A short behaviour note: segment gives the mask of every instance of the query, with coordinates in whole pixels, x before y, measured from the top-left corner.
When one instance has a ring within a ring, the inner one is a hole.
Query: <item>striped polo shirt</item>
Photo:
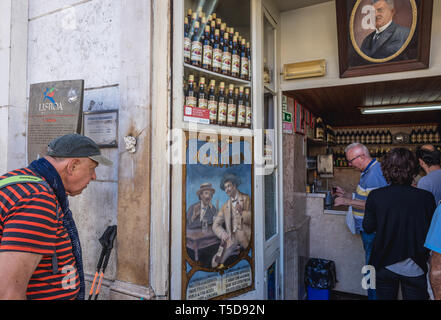
[[[12,251],[33,253],[43,255],[29,282],[27,290],[27,298],[31,300],[75,299],[79,291],[79,278],[73,253],[71,241],[65,228],[61,222],[64,215],[52,190],[39,183],[22,183],[10,185],[0,189],[0,252]],[[28,168],[22,168],[8,173],[0,177],[0,179],[20,175],[26,175],[39,176]]]
[[[368,196],[371,191],[388,185],[383,175],[381,168],[381,164],[374,158],[363,171],[360,176],[360,180],[357,186],[356,192],[353,197],[353,199],[366,201]],[[364,210],[353,207],[352,211],[355,218],[355,225],[357,232],[362,231],[362,221],[364,217]]]

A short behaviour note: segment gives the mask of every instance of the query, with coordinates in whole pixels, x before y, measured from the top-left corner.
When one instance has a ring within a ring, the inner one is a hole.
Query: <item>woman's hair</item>
[[[381,164],[383,175],[388,183],[390,184],[407,185],[411,185],[415,176],[418,174],[419,167],[414,153],[407,149],[403,148],[394,148],[385,155]]]

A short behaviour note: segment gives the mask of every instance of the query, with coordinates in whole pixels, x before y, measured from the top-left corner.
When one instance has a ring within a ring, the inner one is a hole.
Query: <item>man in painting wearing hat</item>
[[[234,258],[240,251],[245,249],[249,246],[251,237],[251,204],[250,197],[246,194],[239,192],[238,187],[242,181],[234,174],[226,174],[223,178],[220,185],[221,189],[224,190],[230,199],[224,204],[215,218],[213,224],[213,231],[222,242],[217,253],[212,260],[212,267],[216,268],[223,265],[227,265],[233,261],[228,257]]]
[[[213,194],[215,193],[215,189],[213,188],[211,183],[203,183],[196,193],[199,199],[199,201],[191,205],[188,209],[186,215],[186,220],[187,236],[191,233],[197,235],[199,233],[205,237],[210,236],[213,220],[217,213],[217,208],[212,203]],[[193,250],[187,247],[187,251],[192,259],[200,261],[203,266],[209,267],[211,259],[217,248],[218,242],[213,245],[209,245],[212,243],[208,240],[208,246],[198,250],[197,260]]]

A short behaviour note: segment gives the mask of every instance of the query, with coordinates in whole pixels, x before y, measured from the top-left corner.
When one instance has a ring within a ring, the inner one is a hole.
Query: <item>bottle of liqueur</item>
[[[199,85],[198,100],[198,107],[203,109],[207,109],[208,107],[208,103],[207,96],[205,88],[205,77],[200,77]]]
[[[241,59],[238,45],[237,40],[237,36],[233,37],[232,48],[232,58],[231,71],[231,75],[234,77],[239,78],[240,74],[240,63]]]
[[[385,144],[386,142],[386,134],[384,130],[382,130],[381,133],[380,138],[381,136],[380,143],[381,144]]]
[[[222,74],[225,75],[230,76],[231,74],[231,62],[232,58],[228,39],[229,38],[229,34],[225,31],[224,36],[223,52],[222,57]]]
[[[188,17],[185,17],[184,20],[184,62],[186,63],[190,63],[191,55],[191,46],[190,31],[190,27],[188,19]]]
[[[226,23],[221,23],[220,32],[220,37],[222,40],[223,41],[226,30]]]
[[[202,67],[207,70],[211,70],[212,69],[213,51],[212,44],[210,38],[210,26],[206,24],[205,31],[203,41],[203,50]]]
[[[316,121],[315,136],[316,139],[323,140],[325,139],[325,129],[324,124],[321,118],[319,116]]]
[[[216,87],[216,80],[211,80],[210,83],[209,87],[208,100],[208,108],[210,112],[210,117],[209,115],[210,120],[210,124],[216,124],[217,122],[218,108],[218,102],[216,96],[215,89],[216,91],[215,85]]]
[[[194,32],[192,37],[191,58],[191,64],[198,67],[201,67],[202,59],[202,44],[200,39],[198,35],[199,33],[199,22],[197,21],[196,20],[195,25]]]
[[[223,54],[220,42],[220,33],[218,29],[216,29],[215,32],[213,48],[213,49],[212,70],[217,73],[221,73],[222,69],[222,54]]]
[[[185,96],[185,105],[188,106],[193,107],[197,107],[197,100],[195,91],[194,86],[194,75],[189,75],[187,89]]]
[[[193,14],[192,9],[188,9],[187,14],[187,16],[186,16],[188,20],[188,22],[190,22],[192,18]]]
[[[218,104],[218,125],[226,125],[227,115],[227,99],[225,95],[225,83],[221,82],[219,87]]]
[[[245,127],[246,121],[246,108],[244,92],[244,87],[239,87],[239,95],[237,103],[238,108],[237,115],[237,127]]]
[[[236,123],[237,119],[237,105],[238,89],[235,89],[234,85],[230,83],[227,101],[227,125],[230,126],[234,126]]]
[[[246,47],[246,41],[247,40],[243,39],[241,41],[241,49],[240,54],[241,60],[240,64],[241,64],[240,74],[240,78],[244,80],[248,80],[249,78],[249,64]]]
[[[381,135],[379,130],[377,130],[376,133],[375,138],[375,142],[376,144],[380,144],[381,142]]]
[[[245,90],[245,100],[246,114],[246,118],[245,127],[247,128],[251,128],[252,120],[252,107],[250,94],[250,90],[251,89],[247,88]]]
[[[392,135],[390,130],[387,131],[386,142],[388,144],[392,144]]]
[[[216,18],[216,29],[220,29],[219,30],[221,29],[222,22],[221,18]]]
[[[424,126],[423,132],[422,136],[423,134],[423,143],[427,143],[429,142],[428,139],[429,134],[428,133],[427,128],[428,127]]]

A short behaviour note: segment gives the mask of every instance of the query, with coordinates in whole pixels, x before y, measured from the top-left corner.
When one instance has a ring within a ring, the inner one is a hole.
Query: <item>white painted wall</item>
[[[325,77],[282,81],[282,91],[310,88],[343,85],[348,84],[421,77],[432,76],[441,74],[441,1],[434,1],[432,23],[430,64],[429,69],[369,76],[339,79],[338,52],[337,26],[335,2],[331,1],[297,10],[281,13],[282,57],[282,69],[284,64],[320,59],[326,59],[327,68]]]
[[[28,7],[27,0],[20,0],[16,1],[8,0],[0,1],[0,145],[2,151],[0,155],[0,171],[5,172],[18,166],[24,166],[26,157],[25,149],[21,148],[17,148],[17,145],[24,145],[26,138],[26,107],[27,103],[26,98],[26,65],[27,43],[27,12]]]
[[[120,81],[121,59],[120,50],[121,28],[121,0],[58,0],[54,1],[38,0],[29,0],[28,66],[27,91],[29,96],[29,84],[50,81],[85,79],[84,111],[119,109],[120,103]],[[113,167],[97,167],[97,181],[91,183],[87,189],[80,196],[70,199],[71,208],[78,228],[82,245],[85,273],[90,275],[94,274],[101,250],[101,246],[98,240],[108,226],[117,223],[118,164],[119,149],[114,148],[102,150],[114,163]],[[116,250],[113,250],[105,278],[112,280],[116,278]]]

